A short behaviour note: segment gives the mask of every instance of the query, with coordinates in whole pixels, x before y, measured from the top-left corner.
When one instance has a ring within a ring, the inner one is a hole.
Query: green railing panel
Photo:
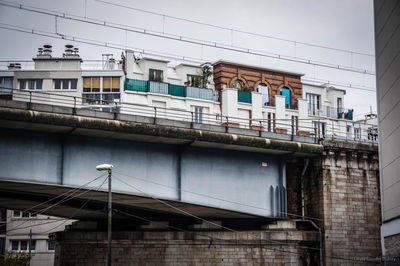
[[[147,92],[148,90],[148,83],[147,81],[130,79],[126,78],[125,81],[124,86],[124,90],[132,91]]]
[[[243,91],[238,91],[238,102],[248,103],[252,103],[251,96],[251,92]]]
[[[168,92],[169,94],[174,96],[185,97],[185,87],[183,86],[171,84],[169,84],[169,92]]]

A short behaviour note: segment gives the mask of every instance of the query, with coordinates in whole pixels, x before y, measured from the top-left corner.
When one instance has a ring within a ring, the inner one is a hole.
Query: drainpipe
[[[301,173],[300,182],[301,180],[301,210],[302,220],[304,220],[305,211],[305,207],[304,192],[304,176],[306,171],[308,167],[309,162],[309,158],[306,158],[305,163],[305,164]]]
[[[323,257],[322,240],[322,235],[321,228],[311,220],[304,220],[307,221],[312,225],[313,225],[313,227],[317,229],[319,233],[319,241],[320,245],[319,245],[320,261],[320,265],[323,266]]]

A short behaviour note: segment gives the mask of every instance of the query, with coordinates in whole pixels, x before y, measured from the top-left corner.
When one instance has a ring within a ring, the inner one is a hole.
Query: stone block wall
[[[310,265],[317,263],[318,258],[314,250],[309,250],[298,246],[315,241],[317,237],[317,233],[296,230],[284,231],[275,229],[267,231],[250,231],[237,233],[233,232],[218,232],[212,231],[204,232],[145,232],[117,232],[113,234],[112,251],[112,261],[114,266],[119,265],[166,265],[170,266],[193,265],[203,266],[209,265]],[[104,265],[106,260],[107,236],[105,232],[82,232],[66,231],[57,234],[55,265]]]
[[[304,194],[305,216],[314,218],[315,222],[321,227],[323,234],[323,254],[326,265],[379,265],[381,256],[380,227],[381,220],[380,212],[378,155],[376,151],[351,150],[343,149],[331,149],[325,146],[325,151],[322,157],[312,159],[304,178]],[[288,181],[293,182],[288,184],[288,192],[291,185],[299,186],[300,176],[298,172],[296,177],[287,177]],[[291,211],[301,208],[301,202],[291,203],[288,197],[288,210],[290,205],[295,206]],[[304,163],[297,163],[297,168],[303,167]],[[292,162],[288,167],[295,168]],[[297,183],[290,180],[296,179]]]

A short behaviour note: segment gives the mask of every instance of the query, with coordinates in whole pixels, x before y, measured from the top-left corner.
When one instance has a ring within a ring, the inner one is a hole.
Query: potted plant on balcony
[[[201,70],[201,79],[200,81],[203,88],[207,88],[207,86],[209,82],[208,80],[209,78],[213,73],[210,66],[207,64],[203,66]]]

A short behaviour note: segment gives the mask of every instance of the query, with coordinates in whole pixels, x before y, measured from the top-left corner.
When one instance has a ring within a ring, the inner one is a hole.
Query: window
[[[293,116],[292,114],[291,119],[291,133],[292,135],[296,135],[298,130],[298,116]]]
[[[11,77],[0,77],[0,92],[9,92],[10,89],[13,89],[13,78]]]
[[[113,104],[115,101],[120,99],[120,77],[83,77],[83,92],[82,96],[83,98],[83,103],[90,104]]]
[[[54,82],[54,89],[57,90],[76,90],[77,88],[77,79],[55,79]]]
[[[202,87],[202,80],[201,76],[195,75],[187,75],[187,80],[190,86],[198,87]]]
[[[161,70],[153,69],[149,69],[149,79],[150,81],[163,82],[163,71]]]
[[[272,126],[271,128],[273,115],[271,112],[268,112],[267,117],[267,126],[268,132],[271,132]]]
[[[263,106],[267,106],[269,102],[269,93],[268,88],[265,84],[261,84],[259,85],[258,86],[258,92],[262,94],[262,104]]]
[[[320,95],[312,94],[307,93],[306,96],[308,102],[308,106],[309,114],[314,115],[319,115],[319,112],[321,108],[320,101]]]
[[[326,137],[326,123],[319,122],[315,122],[314,120],[313,125],[314,133],[315,137],[323,138]]]
[[[28,251],[29,249],[29,240],[12,240],[11,243],[11,250],[16,251]],[[31,240],[31,242],[30,249],[34,251],[36,248],[36,240]]]
[[[43,80],[39,79],[21,79],[20,81],[19,79],[20,89],[23,90],[41,90],[42,88],[42,84]]]
[[[55,250],[55,245],[54,241],[50,240],[48,240],[48,250]]]
[[[285,87],[281,89],[281,95],[284,96],[285,96],[285,106],[286,108],[290,108],[291,99],[290,96],[291,98],[290,94],[291,94],[289,89]]]
[[[16,218],[32,218],[37,217],[37,214],[35,213],[26,212],[22,212],[17,210],[14,210],[13,213],[13,217]]]
[[[351,134],[352,136],[351,131],[351,127],[352,126],[348,125],[346,127],[346,138],[351,138],[352,137]]]
[[[14,252],[15,251],[19,250],[19,241],[17,241],[13,240],[12,242],[11,240],[11,248]]]
[[[243,82],[242,81],[237,79],[237,81],[236,79],[233,83],[233,88],[238,89],[238,90],[242,89],[243,85]]]
[[[193,122],[198,123],[202,123],[203,111],[203,107],[200,107],[196,106],[195,109],[195,121]]]
[[[354,139],[356,140],[360,140],[361,138],[361,129],[359,128],[354,128]]]

